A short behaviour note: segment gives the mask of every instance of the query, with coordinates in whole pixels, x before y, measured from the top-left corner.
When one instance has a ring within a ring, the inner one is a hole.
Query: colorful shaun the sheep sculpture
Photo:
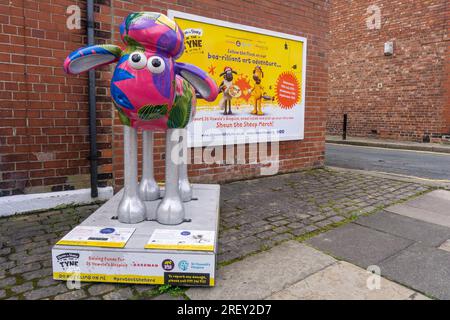
[[[209,102],[216,99],[218,92],[216,84],[201,69],[189,64],[174,62],[184,52],[184,34],[176,23],[163,14],[151,12],[130,13],[120,26],[121,39],[127,46],[123,49],[115,45],[96,45],[76,50],[67,57],[64,64],[65,71],[70,74],[77,74],[104,65],[117,62],[111,82],[111,93],[124,129],[124,193],[118,208],[118,220],[124,223],[136,223],[146,220],[156,220],[163,224],[180,224],[186,219],[182,201],[189,201],[193,193],[187,178],[186,161],[180,161],[179,155],[181,150],[186,155],[186,139],[183,130],[194,116],[196,103],[196,92]],[[160,191],[153,175],[153,131],[166,131],[165,193],[156,211],[149,209],[145,202],[160,198]],[[140,127],[143,131],[143,174],[138,188],[137,180],[137,131]],[[182,144],[182,150],[176,149]]]

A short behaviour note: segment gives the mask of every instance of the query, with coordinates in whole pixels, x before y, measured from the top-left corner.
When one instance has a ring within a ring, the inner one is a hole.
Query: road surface
[[[403,150],[345,145],[326,143],[326,165],[344,168],[383,172],[398,174],[436,180],[450,180],[450,154]]]

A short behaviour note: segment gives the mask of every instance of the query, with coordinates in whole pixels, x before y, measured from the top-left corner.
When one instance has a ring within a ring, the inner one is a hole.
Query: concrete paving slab
[[[450,238],[450,228],[430,223],[385,211],[381,211],[372,215],[358,218],[355,223],[374,229],[392,234],[404,238],[422,243],[431,246],[436,247],[443,243],[446,240]]]
[[[444,213],[450,217],[450,191],[442,190],[436,190],[431,192],[430,192],[414,199],[408,201],[405,203],[409,206],[439,213]]]
[[[243,300],[256,299],[263,299],[279,291],[334,263],[336,260],[310,247],[295,241],[288,241],[267,251],[248,257],[243,260],[233,263],[217,270],[216,286],[212,288],[192,288],[186,291],[186,295],[192,300],[229,299]]]
[[[380,262],[404,249],[413,243],[413,241],[393,235],[375,230],[354,223],[351,223],[319,235],[306,241],[316,248],[327,253],[365,268],[369,266]]]
[[[426,247],[420,244],[415,244],[404,251],[379,264],[382,274],[388,278],[414,289],[425,293],[439,299],[450,299],[450,253],[445,251],[434,248]]]
[[[447,240],[439,246],[439,249],[444,250],[448,252],[450,252],[450,239]]]
[[[436,190],[419,197],[408,201],[402,204],[392,206],[387,208],[386,211],[433,223],[448,227],[450,228],[450,191],[442,190]]]
[[[389,207],[385,209],[386,211],[401,215],[420,220],[430,223],[432,223],[450,228],[450,216],[441,213],[437,213],[429,210],[413,207],[406,204],[400,204]]]
[[[288,288],[269,297],[270,300],[341,300],[404,300],[409,299],[414,296],[414,299],[428,299],[424,296],[419,294],[412,290],[381,277],[379,281],[379,287],[375,288],[369,289],[368,284],[374,284],[370,281],[373,274],[361,268],[346,262],[341,261],[326,268],[293,285]]]

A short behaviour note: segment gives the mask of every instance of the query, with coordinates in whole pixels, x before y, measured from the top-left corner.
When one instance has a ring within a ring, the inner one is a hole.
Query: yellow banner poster
[[[198,98],[195,117],[188,127],[189,146],[224,145],[241,143],[292,140],[303,140],[304,132],[305,70],[306,66],[306,38],[251,27],[169,10],[168,15],[173,18],[185,34],[185,52],[178,61],[193,64],[200,67],[216,81],[220,91],[218,98],[212,103]]]

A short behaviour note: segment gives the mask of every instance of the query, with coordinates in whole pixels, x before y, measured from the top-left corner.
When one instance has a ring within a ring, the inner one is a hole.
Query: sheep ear
[[[208,101],[214,101],[218,94],[218,88],[216,84],[204,71],[193,65],[185,63],[175,63],[175,72],[189,82],[195,89],[199,93],[202,98]]]
[[[118,61],[122,54],[122,50],[119,46],[113,45],[94,45],[92,46],[84,47],[77,50],[71,53],[66,59],[64,63],[64,69],[66,73],[73,74],[78,74],[100,66],[112,63]]]

